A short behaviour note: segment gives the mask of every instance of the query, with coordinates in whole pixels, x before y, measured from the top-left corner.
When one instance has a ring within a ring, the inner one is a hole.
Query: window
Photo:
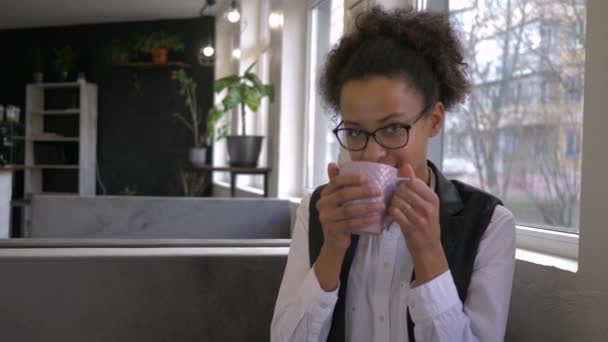
[[[535,0],[479,1],[472,7],[462,6],[461,2],[450,0],[450,12],[455,24],[459,27],[465,48],[469,74],[473,84],[473,90],[466,104],[449,114],[445,130],[444,171],[448,177],[459,179],[499,196],[512,211],[520,225],[573,233],[578,233],[579,220],[582,122],[583,98],[584,53],[567,53],[572,48],[583,48],[585,8],[584,2],[565,0]],[[561,44],[562,32],[568,32],[567,43]],[[460,149],[449,145],[455,143],[460,144]]]
[[[579,130],[574,129],[566,129],[566,149],[565,153],[567,159],[572,160],[576,160],[580,158],[580,154],[581,152],[580,147],[580,143],[581,139]]]
[[[344,27],[344,0],[324,0],[314,4],[311,8],[309,16],[309,49],[308,64],[309,70],[308,75],[307,118],[306,157],[307,163],[305,184],[306,188],[311,189],[327,182],[326,166],[329,162],[338,160],[339,145],[331,131],[336,123],[330,121],[331,113],[326,112],[319,95],[319,77],[325,62],[327,54],[342,36]]]
[[[578,18],[570,23],[568,34],[568,47],[571,49],[581,49],[584,45],[584,24],[582,20]]]

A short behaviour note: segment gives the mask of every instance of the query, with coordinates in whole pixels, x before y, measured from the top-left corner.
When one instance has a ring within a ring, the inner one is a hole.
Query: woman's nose
[[[363,160],[367,161],[378,162],[383,159],[386,155],[386,149],[377,143],[377,141],[372,137],[370,137],[368,143],[366,147],[363,151]]]

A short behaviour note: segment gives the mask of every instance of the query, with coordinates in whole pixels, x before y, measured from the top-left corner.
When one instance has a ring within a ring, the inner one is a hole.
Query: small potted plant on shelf
[[[72,70],[74,62],[74,52],[70,46],[66,46],[61,49],[55,51],[55,57],[54,62],[56,71],[60,73],[60,81],[66,81],[68,77],[69,72]]]
[[[222,113],[215,113],[213,116],[208,114],[205,128],[203,123],[202,113],[199,107],[196,95],[197,83],[183,70],[177,70],[172,73],[172,79],[179,83],[179,94],[184,97],[184,103],[189,112],[189,116],[181,113],[175,113],[174,116],[193,133],[193,146],[189,151],[190,162],[195,165],[201,166],[206,164],[206,158],[207,148],[211,146],[214,140],[214,130],[217,123],[221,117]],[[223,135],[226,130],[220,130],[219,136]]]
[[[263,84],[256,74],[252,72],[255,62],[244,71],[243,75],[232,75],[219,79],[214,82],[214,91],[218,94],[227,89],[227,91],[219,104],[211,108],[209,112],[209,116],[215,116],[222,115],[236,108],[240,108],[241,118],[241,135],[227,135],[227,143],[230,160],[229,164],[234,167],[257,167],[263,139],[263,136],[251,135],[247,135],[246,122],[246,109],[248,109],[253,113],[257,112],[261,104],[262,99],[268,97],[270,101],[273,101],[274,87],[270,84]]]
[[[42,83],[44,78],[43,71],[42,59],[41,54],[41,48],[35,48],[29,49],[28,53],[28,57],[32,70],[33,81],[36,83]]]
[[[127,63],[133,60],[135,53],[132,42],[127,40],[113,40],[110,45],[106,50],[106,57],[110,65],[115,65]]]
[[[177,52],[183,52],[184,48],[184,43],[179,35],[173,35],[162,32],[155,32],[148,35],[140,36],[136,45],[136,49],[141,52],[151,54],[153,63],[164,64],[168,62],[168,54],[169,50]]]

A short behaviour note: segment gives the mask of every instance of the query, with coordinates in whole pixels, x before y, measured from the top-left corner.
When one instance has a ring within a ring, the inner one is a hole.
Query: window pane
[[[311,21],[309,59],[310,63],[309,67],[310,79],[308,87],[308,114],[309,130],[307,134],[307,172],[306,187],[311,189],[327,182],[326,165],[332,161],[337,161],[339,149],[339,144],[331,131],[336,123],[330,120],[331,115],[325,111],[319,95],[319,78],[326,59],[326,55],[335,45],[343,34],[344,12],[344,0],[324,0],[311,9]]]
[[[471,7],[462,6],[462,1],[450,0],[450,11],[453,22],[461,31],[470,79],[473,84],[472,92],[466,103],[446,117],[444,171],[448,177],[458,179],[486,190],[500,197],[514,214],[519,224],[578,233],[579,215],[581,152],[585,53],[584,49],[586,8],[585,1],[559,0],[476,0]]]

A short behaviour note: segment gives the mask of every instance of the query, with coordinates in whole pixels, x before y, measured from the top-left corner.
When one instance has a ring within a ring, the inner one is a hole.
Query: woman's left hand
[[[406,177],[412,180],[399,184],[391,201],[388,212],[400,226],[406,243],[413,259],[416,273],[416,285],[420,285],[429,281],[448,270],[448,263],[441,242],[441,237],[439,214],[439,199],[436,193],[423,181],[417,177],[410,163],[399,167],[399,177]]]

